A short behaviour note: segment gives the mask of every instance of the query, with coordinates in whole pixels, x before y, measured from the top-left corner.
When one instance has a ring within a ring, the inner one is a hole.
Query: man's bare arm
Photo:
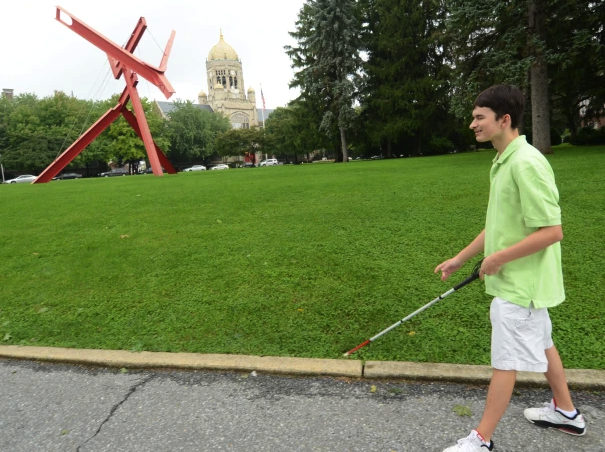
[[[562,240],[563,234],[561,225],[543,227],[531,234],[521,241],[510,247],[493,254],[495,260],[499,265],[503,265],[509,262],[528,256],[544,249]]]

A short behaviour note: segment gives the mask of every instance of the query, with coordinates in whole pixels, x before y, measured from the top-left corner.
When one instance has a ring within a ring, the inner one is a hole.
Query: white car
[[[28,175],[21,175],[14,179],[4,181],[8,184],[21,183],[30,183],[34,181],[37,177],[38,176]]]
[[[278,160],[276,159],[267,159],[262,161],[261,161],[260,165],[261,167],[266,166],[273,166],[278,165]]]
[[[229,166],[225,164],[219,164],[212,167],[211,170],[218,170],[229,169]]]
[[[185,172],[198,171],[205,171],[206,169],[206,167],[202,165],[193,165],[192,167],[184,169],[183,171]]]

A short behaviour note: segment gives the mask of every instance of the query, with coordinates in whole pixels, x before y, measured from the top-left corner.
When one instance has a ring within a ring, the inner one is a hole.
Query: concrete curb
[[[68,349],[64,348],[17,346],[0,346],[0,358],[90,365],[117,368],[167,368],[172,369],[257,372],[273,374],[341,377],[375,379],[438,381],[485,385],[489,384],[492,372],[491,366],[483,366],[452,364],[369,361],[364,364],[359,360],[294,358],[290,357],[261,357],[257,356],[154,352],[137,352],[106,350]],[[571,369],[566,371],[569,387],[576,389],[605,390],[605,370],[591,370]],[[523,386],[547,387],[548,383],[542,373],[518,372],[517,384]]]
[[[367,361],[364,368],[364,377],[370,379],[399,379],[441,381],[488,385],[492,375],[492,368],[488,366],[433,363],[391,362]],[[578,389],[605,390],[605,370],[567,369],[565,372],[570,388]],[[548,383],[543,373],[523,372],[518,372],[516,382],[517,386],[548,387]]]
[[[151,352],[137,352],[106,350],[68,349],[64,348],[16,346],[0,346],[0,357],[24,360],[28,360],[89,365],[120,368],[163,368],[197,370],[250,371],[257,371],[267,373],[297,375],[341,376],[355,378],[360,378],[362,374],[362,365],[361,361],[298,358],[286,357],[267,357],[236,355]]]

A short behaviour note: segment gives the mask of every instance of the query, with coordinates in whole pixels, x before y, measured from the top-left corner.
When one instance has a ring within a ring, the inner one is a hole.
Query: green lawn
[[[146,176],[58,181],[41,185],[0,185],[0,343],[88,348],[336,358],[440,294],[471,273],[471,263],[445,284],[433,272],[434,267],[470,242],[484,226],[492,151],[438,157],[276,167],[188,173],[161,177]],[[605,270],[605,215],[605,147],[581,148],[562,146],[549,158],[557,176],[564,222],[563,254],[567,301],[551,311],[555,340],[568,368],[605,368]],[[489,364],[489,302],[481,282],[475,282],[353,356],[366,359]]]

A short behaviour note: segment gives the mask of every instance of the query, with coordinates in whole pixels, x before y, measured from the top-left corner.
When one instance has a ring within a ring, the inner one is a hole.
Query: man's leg
[[[524,411],[524,415],[527,420],[541,427],[546,427],[555,428],[565,433],[577,436],[583,436],[586,432],[586,421],[584,417],[580,412],[575,410],[569,391],[565,376],[564,369],[557,350],[554,345],[545,350],[548,361],[548,368],[545,374],[553,392],[553,397],[557,403],[549,403],[540,408],[529,408]]]
[[[486,403],[482,419],[479,425],[476,429],[486,442],[490,441],[493,434],[510,401],[513,391],[516,379],[516,371],[512,370],[502,370],[494,369],[487,396]]]
[[[544,350],[548,361],[548,369],[545,375],[552,390],[554,398],[556,402],[556,406],[566,411],[573,411],[574,407],[568,387],[562,362],[554,344],[551,348]]]

